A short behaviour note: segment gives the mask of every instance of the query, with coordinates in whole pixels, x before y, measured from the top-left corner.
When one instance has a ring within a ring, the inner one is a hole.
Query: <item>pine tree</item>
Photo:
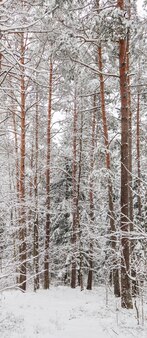
[[[53,80],[53,66],[52,55],[50,58],[49,83],[49,89],[48,106],[48,110],[47,129],[47,152],[46,161],[47,159],[46,166],[47,166],[46,171],[46,195],[47,193],[46,202],[46,210],[47,208],[46,216],[45,235],[45,247],[44,266],[44,288],[47,289],[49,288],[49,254],[50,234],[50,228],[51,224],[50,215],[50,187],[51,173],[50,168],[51,162],[51,122],[52,104],[52,100]]]
[[[129,137],[129,120],[128,97],[128,89],[127,70],[128,72],[127,63],[127,38],[122,35],[119,39],[119,62],[120,84],[120,89],[121,111],[121,231],[122,235],[121,244],[122,255],[121,260],[121,303],[122,307],[127,308],[132,308],[131,285],[129,274],[130,274],[130,254],[129,231],[129,191],[128,187],[129,187],[128,175],[129,169],[129,149],[128,145]],[[117,5],[123,14],[125,6],[125,2],[122,0],[118,0]]]
[[[19,245],[20,264],[19,268],[20,274],[19,283],[21,289],[25,291],[26,289],[26,272],[27,274],[26,265],[26,258],[27,260],[26,252],[27,248],[26,247],[26,230],[25,209],[25,151],[26,147],[25,134],[26,127],[25,125],[26,121],[25,116],[26,116],[25,103],[25,94],[26,96],[25,87],[25,77],[24,70],[25,58],[24,60],[25,54],[25,49],[26,39],[23,32],[22,34],[21,32],[20,39],[20,46],[21,50],[20,55],[21,53],[20,65],[21,63],[20,70],[21,74],[20,75],[20,85],[21,107],[21,134],[20,155],[20,172],[19,179],[20,177],[19,188],[20,210],[19,234],[20,246]]]

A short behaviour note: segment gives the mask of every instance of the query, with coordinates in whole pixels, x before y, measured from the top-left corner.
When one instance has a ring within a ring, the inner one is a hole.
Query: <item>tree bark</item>
[[[87,284],[87,290],[92,290],[93,276],[93,237],[93,232],[94,214],[94,193],[93,188],[94,190],[93,184],[93,180],[92,175],[94,167],[94,158],[95,142],[95,138],[96,120],[96,94],[94,94],[93,101],[93,105],[92,124],[91,145],[90,158],[90,178],[89,191],[90,209],[90,223],[91,221],[90,228],[90,238],[89,257],[89,268]]]
[[[74,105],[73,124],[73,156],[72,173],[72,177],[73,197],[73,207],[72,214],[73,218],[72,225],[72,236],[71,240],[72,248],[72,256],[71,275],[71,288],[75,288],[76,286],[77,273],[76,268],[76,252],[77,232],[77,184],[76,180],[77,172],[77,105],[76,88],[75,90]]]
[[[34,248],[33,252],[34,256],[34,274],[35,272],[34,281],[34,290],[35,292],[38,288],[39,290],[39,229],[38,210],[38,151],[39,149],[38,144],[39,122],[38,99],[39,101],[38,94],[38,86],[36,86],[36,107],[35,126],[35,171],[34,184],[35,204],[35,209],[34,232]]]
[[[80,222],[80,206],[79,208],[80,194],[81,177],[82,171],[82,161],[83,143],[83,113],[81,112],[80,128],[79,141],[79,153],[78,168],[77,187],[77,226],[78,233],[79,247],[79,267],[78,274],[79,286],[81,287],[81,291],[82,291],[84,287],[83,282],[83,256],[82,249],[83,245],[81,235],[82,237],[82,232]]]
[[[98,65],[100,73],[99,77],[100,81],[100,90],[101,106],[102,118],[103,126],[104,142],[106,151],[105,156],[106,164],[106,168],[109,174],[108,183],[108,199],[109,211],[110,227],[111,231],[110,235],[111,241],[111,246],[113,251],[113,255],[115,256],[113,263],[113,272],[114,292],[115,296],[120,296],[119,275],[119,269],[114,267],[119,264],[116,260],[116,244],[117,242],[116,233],[115,218],[113,200],[113,191],[111,177],[110,178],[111,163],[109,147],[108,130],[106,113],[105,102],[105,95],[104,80],[103,75],[102,50],[100,45],[98,48]]]
[[[128,175],[129,185],[129,212],[130,226],[130,230],[133,231],[133,199],[132,180],[132,117],[131,98],[131,90],[130,81],[130,77],[128,74],[127,78],[128,84],[128,101],[129,119],[129,131],[128,129],[129,140],[128,145],[129,143],[129,171]],[[127,37],[127,50],[126,52],[127,72],[129,75],[130,65],[130,31],[128,28]],[[130,20],[131,18],[131,5],[130,0],[128,2],[128,16]]]
[[[21,89],[20,87],[21,93],[20,92],[21,98],[21,134],[20,155],[20,173],[19,177],[20,179],[19,186],[20,208],[20,221],[19,228],[20,226],[19,235],[19,239],[20,243],[19,247],[20,263],[19,272],[20,270],[19,284],[20,288],[24,291],[26,290],[26,263],[27,255],[26,248],[27,250],[26,243],[26,227],[25,206],[25,119],[26,115],[25,108],[25,77],[24,68],[25,62],[24,64],[25,44],[24,33],[21,33],[20,37],[21,41],[21,55],[20,60],[21,68],[20,66],[21,76]]]
[[[137,98],[137,119],[136,123],[137,135],[137,140],[136,144],[137,152],[137,176],[138,174],[137,183],[137,188],[138,206],[138,217],[141,221],[141,211],[142,207],[141,198],[141,170],[140,153],[140,94],[138,89]]]
[[[15,173],[16,179],[15,183],[16,193],[16,198],[15,215],[15,220],[17,220],[17,224],[19,224],[20,220],[20,211],[18,207],[17,207],[19,204],[19,181],[20,183],[19,174],[19,163],[18,146],[17,129],[15,111],[15,104],[14,106],[12,101],[12,117],[14,133],[14,138],[15,156]],[[18,249],[16,244],[18,240],[18,237],[19,227],[16,227],[15,233],[14,236],[14,251],[15,261],[17,256],[18,252]],[[16,266],[16,283],[19,284],[18,271],[18,266]],[[13,94],[12,92],[12,96],[13,98]]]
[[[131,289],[131,285],[129,276],[130,270],[130,250],[129,235],[130,225],[128,215],[129,217],[129,188],[128,190],[129,184],[128,176],[129,168],[129,149],[128,145],[129,139],[129,118],[128,99],[128,95],[127,62],[127,42],[126,37],[119,39],[119,63],[120,85],[121,112],[121,217],[120,221],[121,233],[121,249],[122,253],[121,258],[121,307],[129,309],[133,307],[132,300]],[[125,4],[123,0],[118,0],[117,3],[119,9],[124,10]]]
[[[46,216],[45,235],[45,247],[44,266],[44,289],[48,289],[49,287],[50,282],[49,277],[49,254],[50,234],[50,226],[51,222],[50,209],[50,185],[51,175],[50,171],[51,153],[51,122],[52,102],[52,90],[53,82],[52,84],[53,76],[53,67],[52,56],[50,59],[50,65],[49,84],[49,89],[48,108],[48,112],[47,131],[47,158],[46,163],[47,167],[46,172],[46,192],[47,196],[46,201],[46,210],[47,208]]]

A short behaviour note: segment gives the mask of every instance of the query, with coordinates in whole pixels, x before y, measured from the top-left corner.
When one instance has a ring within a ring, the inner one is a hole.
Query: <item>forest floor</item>
[[[8,338],[55,338],[114,338],[118,337],[123,338],[147,338],[147,304],[141,305],[140,300],[136,301],[138,311],[138,315],[135,307],[131,310],[120,309],[120,299],[115,299],[110,289],[106,290],[103,286],[90,291],[85,290],[81,292],[79,288],[74,290],[67,287],[57,286],[59,287],[52,287],[47,291],[42,290],[36,293],[30,292],[24,294],[20,291],[5,291],[0,294],[0,338]]]

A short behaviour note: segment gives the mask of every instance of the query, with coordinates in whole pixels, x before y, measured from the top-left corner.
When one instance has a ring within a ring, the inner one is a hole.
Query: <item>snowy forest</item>
[[[141,299],[146,292],[147,272],[147,90],[147,59],[146,55],[147,39],[146,0],[143,3],[141,13],[138,5],[139,1],[128,0],[0,0],[0,134],[0,292],[13,289],[27,292],[64,286],[68,289],[93,290],[96,286],[111,288],[115,298],[120,298],[121,309],[132,309],[136,307],[137,319],[139,316],[135,299]]]

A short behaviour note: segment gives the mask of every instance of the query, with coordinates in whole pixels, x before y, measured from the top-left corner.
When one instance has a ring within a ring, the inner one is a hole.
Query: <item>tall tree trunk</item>
[[[17,130],[16,121],[15,111],[13,109],[12,116],[13,122],[14,134],[15,150],[15,165],[16,181],[16,186],[17,198],[17,202],[19,199],[19,181],[20,183],[19,178],[19,163],[18,148]]]
[[[129,119],[129,129],[128,134],[129,138],[128,142],[129,146],[129,164],[128,162],[129,168],[128,178],[129,182],[129,212],[130,226],[130,230],[133,231],[133,199],[132,180],[132,118],[131,99],[131,90],[130,81],[130,77],[128,74],[127,78],[128,82],[128,101]],[[127,66],[127,72],[129,75],[130,63],[130,31],[128,28],[127,39],[127,49],[126,54],[127,60],[126,58]],[[128,2],[128,16],[130,20],[131,18],[131,5],[130,0]]]
[[[34,258],[34,274],[35,272],[34,279],[34,290],[35,292],[38,288],[39,290],[39,229],[38,210],[38,150],[39,150],[38,146],[38,142],[39,124],[39,115],[38,106],[39,102],[38,93],[38,86],[36,86],[36,108],[35,127],[35,171],[34,184],[35,204],[35,215],[34,224],[34,248],[33,252]]]
[[[141,171],[140,154],[140,95],[139,90],[138,88],[137,99],[137,122],[136,120],[137,126],[136,125],[137,133],[137,141],[136,145],[137,151],[137,177],[138,175],[137,182],[137,189],[138,207],[138,217],[140,221],[141,219],[141,208],[142,210],[141,201]]]
[[[15,216],[16,224],[19,224],[20,220],[20,211],[18,207],[19,203],[19,181],[20,183],[19,176],[19,163],[18,146],[17,129],[15,111],[15,104],[14,106],[12,101],[12,117],[14,133],[14,138],[15,156],[15,174],[16,178],[15,182],[16,196]],[[14,238],[14,252],[15,260],[17,260],[18,249],[16,244],[18,240],[18,233],[19,229],[17,226],[15,231]],[[16,266],[16,281],[17,285],[19,283],[18,272],[18,266]],[[12,92],[12,96],[13,98],[13,94]]]
[[[129,121],[128,140],[129,151],[128,158],[128,169],[129,167],[128,176],[128,184],[129,182],[128,191],[129,207],[128,214],[130,225],[130,231],[134,231],[134,227],[133,220],[134,222],[133,207],[133,196],[132,177],[132,117],[131,98],[131,90],[130,81],[130,77],[129,75],[127,76],[128,84],[128,107],[129,113],[128,111],[129,117]],[[127,36],[127,49],[126,53],[127,73],[128,75],[130,71],[130,29],[128,29]],[[137,290],[137,283],[135,279],[136,275],[135,267],[131,263],[131,276],[133,277],[132,284],[132,295],[136,296]],[[130,244],[130,263],[132,259],[133,261],[133,252],[134,246],[135,244],[133,240],[132,240]],[[129,21],[131,18],[131,4],[130,0],[128,2],[128,15]]]
[[[95,141],[95,137],[96,119],[96,94],[94,94],[93,103],[92,125],[91,143],[90,160],[90,182],[89,186],[90,190],[89,191],[90,209],[90,239],[89,258],[89,268],[87,284],[87,288],[88,290],[92,290],[93,274],[93,232],[94,214],[94,199],[93,184],[93,180],[92,176],[94,167],[94,159]]]
[[[45,234],[45,247],[44,266],[44,289],[48,289],[49,287],[50,282],[49,275],[49,254],[50,234],[50,226],[51,222],[50,209],[50,184],[51,174],[50,170],[51,154],[51,122],[52,102],[52,96],[53,76],[53,67],[52,56],[50,59],[50,64],[49,83],[49,89],[48,108],[48,112],[47,131],[47,158],[46,163],[47,167],[46,172],[46,192],[47,196],[46,201],[46,208],[47,210],[46,215]]]
[[[81,124],[80,128],[79,141],[79,155],[78,168],[77,187],[77,199],[76,197],[77,203],[77,227],[79,243],[79,268],[78,275],[79,285],[81,288],[82,291],[84,287],[83,284],[83,257],[82,248],[83,246],[81,236],[82,235],[80,221],[80,206],[79,208],[80,194],[81,177],[82,169],[82,160],[83,142],[83,114],[81,111],[81,119],[80,124]]]
[[[113,252],[114,257],[113,266],[114,266],[113,271],[114,292],[115,296],[120,296],[119,277],[119,273],[118,268],[114,267],[118,264],[116,260],[116,241],[117,243],[116,233],[115,218],[113,200],[113,192],[112,183],[110,175],[111,165],[110,160],[111,162],[110,155],[109,147],[108,130],[107,121],[105,103],[104,79],[103,77],[102,50],[100,45],[98,48],[98,65],[100,73],[99,77],[100,79],[100,92],[101,104],[102,120],[103,124],[104,142],[106,150],[106,167],[108,171],[109,175],[108,182],[108,189],[109,217],[110,221],[111,237],[111,244]]]
[[[71,275],[71,288],[75,288],[76,286],[77,271],[76,270],[76,252],[77,232],[77,184],[76,180],[77,172],[77,105],[76,88],[75,90],[74,104],[73,125],[73,154],[72,173],[72,177],[73,197],[73,208],[72,213],[73,217],[72,226],[72,235],[71,239],[72,249],[72,256]]]
[[[26,226],[25,205],[25,119],[26,115],[25,108],[25,77],[24,64],[25,44],[24,33],[21,33],[20,37],[21,41],[21,56],[20,60],[21,68],[20,66],[21,76],[21,108],[21,134],[20,155],[20,172],[19,179],[20,177],[19,187],[20,209],[20,225],[19,236],[20,244],[19,248],[20,262],[20,266],[19,268],[20,272],[20,276],[19,280],[20,288],[25,291],[26,289],[26,261],[27,255],[26,248],[27,250],[26,243]]]
[[[128,72],[127,65],[127,40],[125,37],[119,39],[119,62],[120,84],[120,88],[121,110],[121,221],[120,219],[121,225],[121,232],[122,236],[121,241],[121,248],[122,252],[121,259],[121,306],[128,309],[133,307],[132,300],[131,289],[131,285],[129,276],[130,270],[130,250],[129,235],[130,225],[128,216],[129,206],[129,193],[128,189],[129,185],[128,179],[129,165],[129,149],[128,145],[129,137],[128,138],[129,132],[129,120],[128,97],[128,87],[127,70]],[[118,0],[117,5],[120,10],[124,10],[125,6],[124,0]]]
[[[29,181],[29,192],[30,206],[28,214],[28,234],[29,236],[32,232],[32,227],[33,211],[31,206],[32,204],[33,192],[34,184],[33,180],[33,176],[32,176]],[[30,163],[30,169],[33,174],[34,159],[35,155],[34,154],[34,137],[32,140],[31,150]],[[31,248],[30,249],[28,253],[29,254],[30,254]],[[31,253],[32,255],[32,252]]]

